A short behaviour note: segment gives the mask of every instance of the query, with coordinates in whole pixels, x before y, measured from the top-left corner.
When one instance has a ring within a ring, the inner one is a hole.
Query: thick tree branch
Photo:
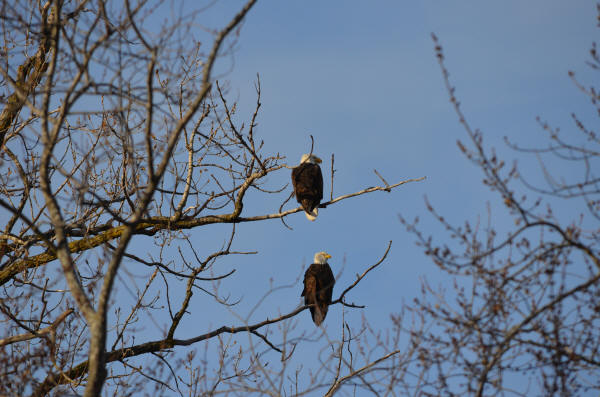
[[[51,49],[49,44],[50,38],[47,23],[48,10],[50,6],[50,1],[47,1],[42,9],[41,19],[43,24],[42,29],[43,34],[40,39],[40,43],[36,54],[28,58],[18,67],[16,79],[13,82],[16,91],[7,98],[5,107],[0,115],[0,151],[4,143],[6,134],[13,124],[27,99],[41,81],[48,65],[46,61],[47,56]]]

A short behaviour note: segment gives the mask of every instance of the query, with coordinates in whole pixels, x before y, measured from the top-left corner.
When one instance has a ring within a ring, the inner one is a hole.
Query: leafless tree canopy
[[[0,237],[0,395],[62,395],[66,393],[131,395],[141,391],[185,395],[269,393],[309,393],[317,389],[338,391],[353,374],[368,370],[373,357],[394,359],[400,351],[391,354],[381,342],[350,361],[340,352],[356,339],[351,330],[341,327],[336,349],[322,353],[321,369],[310,375],[310,381],[290,380],[286,365],[297,344],[320,335],[294,333],[292,318],[308,307],[293,308],[287,313],[274,313],[260,322],[223,326],[187,339],[177,339],[180,322],[196,310],[189,305],[194,293],[206,294],[225,310],[232,303],[219,294],[218,286],[235,276],[234,271],[221,273],[212,266],[225,256],[255,253],[235,251],[236,223],[281,219],[302,209],[260,213],[244,207],[247,192],[266,196],[282,192],[286,186],[266,186],[267,174],[290,171],[283,155],[265,152],[255,121],[261,106],[260,78],[256,79],[256,109],[249,115],[237,115],[237,105],[229,99],[227,86],[215,81],[213,67],[218,59],[230,56],[242,23],[256,1],[251,0],[239,10],[232,10],[230,21],[222,26],[202,28],[202,10],[184,10],[165,19],[155,18],[163,4],[156,1],[21,1],[1,1],[0,20],[2,27],[0,145],[0,199],[2,226]],[[210,250],[198,247],[190,238],[191,229],[216,228],[216,224],[230,224],[224,245]],[[387,251],[373,254],[373,263],[351,285],[343,286],[334,304],[360,307],[346,300],[350,291],[387,256]],[[320,204],[323,208],[357,195],[390,190],[412,180],[347,193]],[[116,281],[119,276],[137,280],[116,300]],[[230,339],[236,334],[246,334],[251,342],[238,349]],[[280,364],[266,368],[264,355],[277,358]],[[123,263],[136,263],[135,278]],[[154,324],[155,332],[141,332],[148,324]],[[153,250],[139,248],[151,241]],[[271,335],[264,331],[273,323]]]
[[[426,332],[420,335],[419,359],[422,376],[416,389],[426,395],[506,395],[527,396],[535,394],[568,396],[597,394],[600,388],[600,230],[597,225],[600,218],[600,140],[593,128],[585,125],[576,114],[572,114],[573,124],[568,132],[561,132],[539,119],[542,135],[538,147],[524,148],[517,142],[505,141],[521,157],[536,155],[541,166],[538,175],[530,169],[520,169],[517,162],[510,165],[484,143],[484,132],[472,127],[464,114],[444,62],[444,53],[438,38],[433,36],[437,56],[452,105],[467,135],[467,141],[458,140],[458,148],[483,173],[483,183],[490,188],[500,206],[488,205],[488,215],[460,225],[451,224],[427,202],[428,210],[448,232],[448,237],[430,237],[418,227],[418,222],[401,217],[402,223],[417,237],[417,242],[441,271],[453,276],[454,283],[441,290],[425,282],[422,296],[405,309],[429,324]],[[570,72],[573,81],[589,99],[596,112],[600,111],[596,87],[586,87]],[[578,167],[579,178],[564,179],[560,167]],[[600,71],[600,61],[594,44],[588,66]]]
[[[229,57],[255,0],[234,11],[222,26],[205,26],[201,8],[154,18],[164,5],[160,1],[8,0],[0,2],[1,46],[0,183],[0,395],[177,395],[430,395],[582,395],[600,392],[600,182],[600,143],[597,132],[573,113],[573,129],[564,133],[539,119],[545,143],[531,149],[507,140],[507,147],[520,157],[538,156],[542,179],[510,163],[485,144],[483,131],[473,128],[463,113],[445,65],[441,44],[434,35],[435,50],[450,99],[468,140],[458,142],[459,149],[483,172],[484,181],[500,204],[475,223],[451,224],[427,202],[428,211],[447,229],[449,235],[432,237],[415,221],[399,216],[427,255],[454,283],[441,290],[424,281],[421,296],[396,308],[387,329],[377,329],[366,321],[356,330],[345,321],[338,325],[339,339],[332,340],[319,328],[308,334],[295,328],[294,318],[309,307],[290,305],[287,313],[274,312],[255,323],[243,312],[237,324],[223,324],[183,339],[180,325],[200,309],[190,303],[200,293],[225,312],[235,303],[218,288],[236,276],[235,269],[222,272],[218,264],[229,256],[257,254],[236,250],[237,224],[282,219],[301,211],[301,207],[283,210],[286,186],[271,186],[265,177],[289,171],[290,165],[282,154],[266,152],[256,121],[261,105],[260,77],[256,78],[256,106],[250,114],[240,114],[226,84],[216,81],[216,61]],[[354,288],[387,258],[391,242],[347,285],[337,285],[333,304],[360,309],[351,297]],[[418,178],[390,184],[375,170],[383,185],[335,196],[320,204],[323,208],[362,194],[391,190]],[[298,348],[316,340],[325,340],[327,348],[317,352],[312,366],[300,367],[293,360]],[[199,246],[190,236],[199,229],[223,234],[225,243],[218,247]],[[600,112],[597,89],[571,75],[574,84],[588,97],[595,112]],[[273,211],[261,213],[248,205],[249,194],[274,200]],[[558,162],[580,167],[579,179],[563,179],[554,166]],[[587,66],[599,72],[600,59],[593,45]],[[282,286],[276,282],[257,306]],[[571,208],[566,216],[556,208]]]

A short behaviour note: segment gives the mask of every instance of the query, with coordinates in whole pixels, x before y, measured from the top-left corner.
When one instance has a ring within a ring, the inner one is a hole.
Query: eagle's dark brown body
[[[304,296],[306,305],[311,305],[310,310],[313,321],[317,326],[321,324],[327,313],[328,307],[332,300],[333,287],[335,282],[334,276],[330,267],[327,263],[322,264],[314,263],[306,270],[304,278],[304,287],[301,296]]]
[[[319,165],[307,162],[304,162],[293,169],[291,178],[297,201],[301,204],[306,213],[314,216],[313,211],[320,203],[323,197],[323,179],[320,167]]]

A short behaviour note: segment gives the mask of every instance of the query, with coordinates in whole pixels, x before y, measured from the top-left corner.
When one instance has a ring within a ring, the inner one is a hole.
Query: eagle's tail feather
[[[314,323],[318,326],[322,323],[325,317],[325,313],[322,312],[318,305],[315,308],[315,309],[312,314],[312,316]]]
[[[318,208],[315,207],[310,213],[305,211],[305,214],[308,220],[313,221],[315,221],[318,215]]]

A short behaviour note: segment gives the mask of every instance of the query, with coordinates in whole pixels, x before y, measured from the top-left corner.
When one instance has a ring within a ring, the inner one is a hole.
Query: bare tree
[[[95,397],[101,394],[130,395],[140,391],[194,395],[229,393],[305,394],[321,388],[330,395],[356,377],[365,389],[373,386],[362,377],[372,365],[370,352],[349,360],[340,351],[358,340],[348,326],[340,327],[341,340],[337,349],[323,354],[321,369],[313,374],[312,383],[289,381],[288,362],[297,344],[324,337],[318,329],[313,336],[296,331],[292,319],[308,307],[298,306],[253,323],[241,315],[239,324],[222,326],[186,339],[178,338],[178,327],[195,309],[189,305],[195,291],[209,296],[226,311],[233,304],[219,293],[219,286],[234,275],[235,269],[222,273],[213,266],[227,256],[256,253],[235,250],[236,224],[283,218],[301,211],[301,207],[261,214],[244,207],[248,191],[280,200],[285,186],[268,186],[266,176],[289,169],[280,153],[265,153],[255,122],[261,106],[260,78],[256,80],[256,106],[245,122],[240,120],[235,103],[229,101],[226,87],[212,77],[216,60],[232,53],[235,36],[256,0],[249,0],[224,26],[195,39],[202,10],[184,10],[158,27],[153,17],[165,4],[152,1],[21,1],[2,1],[0,16],[3,38],[0,72],[3,108],[0,117],[0,206],[4,226],[0,236],[0,352],[0,395],[63,395],[69,391]],[[229,224],[224,246],[200,249],[192,240],[191,230],[214,227],[218,224]],[[391,190],[413,179],[390,185],[382,179],[383,185],[329,199],[321,208],[361,194]],[[387,252],[341,292],[334,304],[361,307],[346,300],[347,294],[374,268],[384,262]],[[265,367],[264,354],[280,356],[280,366]],[[232,343],[234,334],[246,334],[250,341],[241,348]],[[137,330],[155,323],[154,339],[147,339]],[[382,353],[385,359],[411,356],[396,349]],[[132,242],[153,237],[152,249]],[[124,284],[117,300],[117,282],[122,277],[133,281]],[[206,342],[204,357],[198,357],[195,345]],[[372,351],[385,347],[379,340]],[[124,262],[136,264],[134,272]]]
[[[419,340],[417,373],[420,377],[413,390],[422,395],[508,395],[527,396],[535,394],[568,396],[597,394],[600,388],[600,282],[600,230],[597,225],[600,218],[600,143],[597,132],[574,113],[572,131],[562,132],[538,118],[547,143],[541,147],[526,148],[507,140],[508,146],[521,156],[536,155],[541,169],[537,175],[530,169],[521,169],[516,162],[509,166],[495,150],[485,145],[483,132],[472,127],[462,110],[444,62],[444,55],[438,39],[433,35],[437,55],[451,103],[468,137],[466,142],[458,141],[458,147],[483,173],[483,182],[499,198],[500,206],[488,205],[487,217],[459,225],[451,224],[427,202],[427,208],[449,233],[449,239],[437,236],[430,237],[418,227],[418,221],[400,220],[417,238],[418,243],[441,271],[451,276],[455,282],[443,290],[424,282],[423,296],[405,308],[427,324]],[[573,81],[589,99],[595,111],[599,111],[597,88],[583,86],[570,71]],[[600,70],[600,61],[594,44],[590,52],[592,58],[586,63],[595,71]],[[560,174],[562,169],[577,169],[579,179]],[[512,227],[498,226],[497,219],[510,219]]]

